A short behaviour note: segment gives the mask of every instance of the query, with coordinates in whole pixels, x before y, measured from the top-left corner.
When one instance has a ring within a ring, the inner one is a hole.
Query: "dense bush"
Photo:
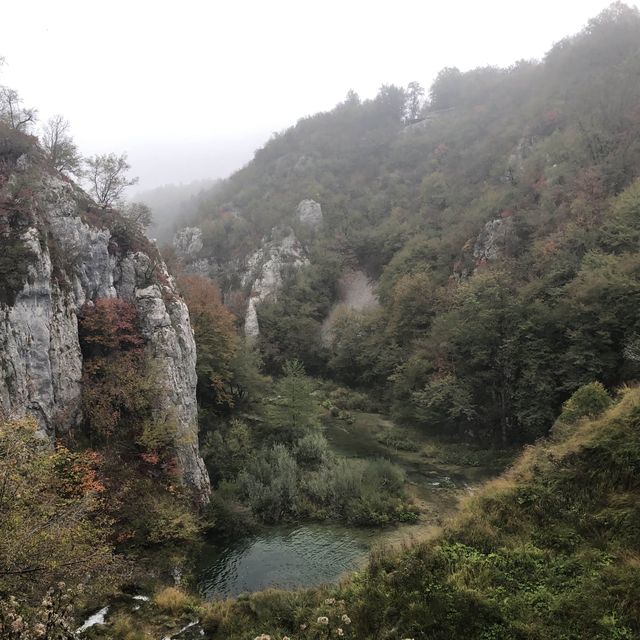
[[[238,478],[239,491],[242,498],[263,521],[270,522],[304,518],[323,519],[332,518],[355,524],[380,526],[401,521],[414,521],[418,516],[403,496],[404,474],[396,465],[384,460],[368,461],[335,458],[330,454],[326,440],[320,434],[308,434],[300,439],[292,451],[280,444],[267,451],[258,452]]]
[[[562,412],[558,420],[563,423],[574,423],[579,419],[585,417],[595,418],[608,408],[611,403],[611,398],[601,383],[596,382],[584,385],[575,391],[572,395],[563,405]]]

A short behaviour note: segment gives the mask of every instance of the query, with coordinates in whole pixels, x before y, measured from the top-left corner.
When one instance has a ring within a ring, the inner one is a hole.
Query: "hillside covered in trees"
[[[555,44],[542,61],[520,61],[506,69],[487,67],[463,73],[450,67],[439,74],[424,101],[415,82],[407,89],[384,85],[375,99],[362,101],[353,92],[332,111],[305,118],[257,151],[254,160],[204,198],[192,223],[202,231],[201,242],[186,260],[186,269],[208,263],[231,307],[241,315],[249,291],[238,276],[240,266],[255,250],[290,226],[304,247],[305,265],[285,273],[283,290],[256,305],[260,333],[257,344],[268,373],[279,375],[286,361],[298,357],[309,373],[377,394],[398,420],[422,424],[427,429],[490,442],[528,442],[547,432],[563,401],[581,385],[598,379],[610,389],[637,375],[640,221],[640,17],[635,9],[615,3],[576,35]],[[322,328],[336,301],[342,274],[362,269],[374,283],[380,307],[339,312],[328,334]],[[323,222],[315,232],[299,222],[295,205],[307,198],[321,204]]]
[[[222,182],[156,189],[140,196],[147,204],[126,202],[124,194],[134,183],[125,153],[81,158],[62,115],[51,119],[36,138],[36,110],[25,108],[16,91],[0,88],[0,640],[292,639],[296,638],[538,640],[629,640],[640,637],[640,197],[640,11],[615,2],[577,34],[555,44],[541,61],[519,61],[509,68],[443,69],[430,87],[383,85],[374,99],[362,100],[353,91],[331,111],[305,118],[272,138],[246,166]],[[312,526],[321,564],[333,564],[335,547],[357,561],[326,575],[314,567],[298,592],[263,587],[258,579],[282,567],[300,574],[290,542]],[[172,246],[159,247],[148,237],[154,205],[163,239],[181,218]],[[232,589],[217,588],[245,573]],[[356,533],[369,541],[358,548]]]

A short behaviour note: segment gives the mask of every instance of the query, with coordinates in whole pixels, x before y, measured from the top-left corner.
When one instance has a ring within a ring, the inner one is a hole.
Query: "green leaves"
[[[274,391],[266,410],[267,420],[271,429],[275,430],[279,434],[279,438],[291,442],[311,429],[318,428],[319,409],[315,400],[312,396],[313,387],[310,379],[306,376],[303,365],[297,360],[285,362],[283,377],[278,380],[274,386]]]

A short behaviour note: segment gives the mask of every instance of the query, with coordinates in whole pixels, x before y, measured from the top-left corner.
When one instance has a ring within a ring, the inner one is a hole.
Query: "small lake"
[[[422,515],[419,523],[390,529],[360,529],[332,523],[314,523],[299,525],[268,527],[250,536],[207,545],[199,556],[196,572],[199,591],[204,598],[226,598],[271,587],[293,589],[335,582],[344,574],[354,571],[365,564],[370,550],[375,544],[401,545],[421,540],[431,535],[444,518],[455,512],[460,496],[497,472],[481,468],[439,463],[426,459],[417,451],[393,451],[378,441],[377,434],[390,423],[376,414],[358,413],[354,425],[335,420],[326,423],[325,434],[334,452],[344,457],[365,459],[386,458],[402,467],[407,475],[406,491],[418,506]],[[411,435],[419,445],[423,442],[421,434],[417,432]]]
[[[205,548],[199,560],[199,591],[204,598],[226,598],[271,587],[291,589],[312,586],[336,581],[345,573],[355,570],[366,562],[369,550],[379,532],[349,528],[333,524],[304,524],[306,525],[270,527],[256,534],[221,545],[210,545]]]

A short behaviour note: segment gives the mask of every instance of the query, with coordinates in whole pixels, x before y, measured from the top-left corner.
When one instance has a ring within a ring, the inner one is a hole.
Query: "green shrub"
[[[575,391],[571,397],[563,404],[562,412],[559,418],[560,423],[571,424],[584,417],[596,417],[609,407],[611,403],[611,399],[604,387],[600,382],[593,382],[584,385]]]
[[[419,446],[405,433],[397,429],[386,429],[377,437],[377,441],[389,448],[399,451],[419,451]]]
[[[342,409],[349,411],[353,410],[365,412],[371,412],[376,410],[374,404],[368,396],[357,391],[343,387],[339,387],[329,393],[329,399],[336,405]]]
[[[246,424],[240,420],[233,419],[227,427],[221,426],[206,434],[202,441],[201,451],[209,472],[210,477],[214,485],[223,480],[231,480],[245,467],[253,449],[250,431]]]
[[[398,466],[385,459],[378,459],[367,464],[364,470],[363,479],[364,484],[369,488],[373,488],[381,494],[388,493],[399,496],[406,478],[404,471]]]
[[[253,460],[249,462],[248,469],[242,472],[238,478],[238,485],[242,496],[256,514],[266,522],[276,522],[281,519],[285,519],[297,513],[297,506],[299,495],[299,472],[297,463],[292,453],[285,445],[277,444],[270,449],[257,454]]]
[[[217,533],[223,536],[245,535],[257,527],[257,522],[249,506],[242,503],[239,489],[236,483],[228,481],[222,481],[213,493],[205,514],[207,528],[214,528]]]
[[[309,433],[298,440],[294,450],[294,454],[299,464],[310,466],[320,466],[325,464],[328,460],[330,456],[329,446],[327,440],[322,434],[316,433]]]

